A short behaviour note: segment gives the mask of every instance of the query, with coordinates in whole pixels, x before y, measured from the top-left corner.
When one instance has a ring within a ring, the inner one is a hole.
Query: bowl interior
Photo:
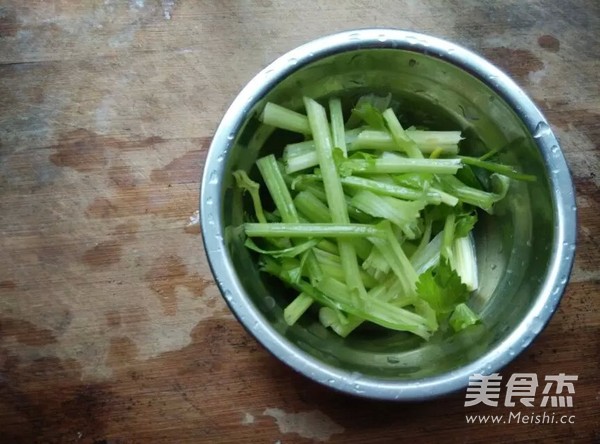
[[[554,212],[547,171],[534,139],[516,113],[487,83],[493,84],[493,79],[480,79],[456,66],[434,56],[401,49],[374,49],[370,48],[338,53],[301,67],[280,81],[253,105],[236,135],[224,166],[222,193],[221,221],[231,262],[245,291],[264,319],[286,340],[323,362],[348,371],[383,379],[417,379],[441,374],[471,362],[483,355],[514,330],[528,311],[545,279],[553,243]],[[346,109],[363,93],[392,94],[393,100],[400,104],[402,120],[440,130],[461,129],[466,138],[461,143],[461,152],[477,155],[492,149],[505,148],[500,156],[502,162],[514,165],[538,178],[537,182],[526,184],[514,181],[506,199],[498,205],[494,217],[481,212],[475,234],[480,285],[469,303],[482,316],[483,324],[451,337],[434,336],[428,343],[406,333],[385,331],[374,326],[361,328],[345,339],[322,327],[315,315],[305,314],[295,326],[289,328],[283,320],[282,310],[295,296],[294,292],[259,273],[256,258],[243,247],[240,237],[230,228],[241,225],[244,212],[249,210],[248,203],[234,187],[231,172],[241,168],[256,178],[255,163],[257,158],[270,152],[280,153],[285,143],[296,139],[282,131],[272,131],[259,123],[258,116],[267,100],[298,110],[303,110],[302,95],[320,99],[333,95],[341,96]]]

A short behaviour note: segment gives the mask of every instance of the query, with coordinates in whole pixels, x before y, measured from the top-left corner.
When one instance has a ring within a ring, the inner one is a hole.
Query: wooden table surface
[[[0,1],[0,442],[73,442],[118,443],[141,442],[346,442],[600,442],[600,192],[599,157],[600,123],[600,3],[594,0],[516,1],[384,1],[16,0]],[[570,283],[556,315],[536,342],[503,371],[504,376],[515,372],[578,375],[572,408],[536,409],[537,413],[575,414],[575,424],[466,424],[465,414],[509,414],[505,407],[464,407],[465,393],[426,403],[394,404],[355,399],[324,388],[296,374],[265,351],[232,317],[213,281],[204,255],[197,218],[199,179],[211,137],[224,111],[242,86],[260,69],[282,53],[315,37],[345,29],[386,25],[434,34],[467,46],[505,69],[530,94],[545,113],[559,138],[575,180],[579,213],[577,256]]]

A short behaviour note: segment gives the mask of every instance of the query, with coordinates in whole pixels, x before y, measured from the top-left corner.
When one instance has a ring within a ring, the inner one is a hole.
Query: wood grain
[[[3,442],[84,442],[107,443],[152,442],[399,442],[600,442],[600,244],[600,155],[600,99],[598,77],[600,54],[600,3],[593,1],[475,1],[411,2],[342,0],[337,2],[145,0],[51,1],[7,0],[0,7],[0,428]],[[234,320],[217,291],[204,256],[197,221],[199,177],[214,128],[238,90],[261,68],[287,50],[316,37],[336,31],[367,26],[385,26],[416,30],[448,38],[483,54],[514,77],[542,108],[560,139],[576,184],[579,222],[577,256],[569,286],[557,313],[539,339],[503,372],[579,374],[573,408],[576,424],[465,424],[465,413],[508,414],[508,408],[464,407],[464,392],[433,402],[398,405],[356,399],[325,389],[294,373],[262,349]]]

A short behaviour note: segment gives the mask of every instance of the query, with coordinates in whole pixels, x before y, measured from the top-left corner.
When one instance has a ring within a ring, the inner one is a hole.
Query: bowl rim
[[[461,46],[443,39],[415,32],[386,28],[368,28],[344,31],[315,39],[285,53],[255,75],[238,94],[224,115],[213,137],[205,162],[200,191],[200,222],[205,252],[215,280],[230,309],[244,327],[272,354],[298,372],[321,384],[349,394],[375,399],[412,401],[430,399],[448,394],[467,387],[470,376],[477,374],[487,375],[498,372],[526,348],[548,323],[562,296],[573,265],[576,239],[576,206],[572,180],[566,161],[559,144],[546,119],[530,98],[509,76],[479,55]],[[555,222],[553,235],[555,240],[550,255],[546,278],[529,311],[517,327],[491,349],[474,361],[439,375],[413,380],[399,380],[381,379],[367,375],[359,376],[321,361],[283,338],[267,321],[246,295],[243,287],[236,274],[224,243],[221,219],[222,196],[220,179],[224,175],[226,157],[248,111],[285,77],[311,63],[337,53],[366,49],[396,49],[428,55],[450,63],[481,80],[505,101],[519,117],[536,142],[549,176]]]

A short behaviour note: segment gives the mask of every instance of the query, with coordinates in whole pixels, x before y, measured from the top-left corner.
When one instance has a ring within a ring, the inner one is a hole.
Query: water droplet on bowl
[[[416,64],[417,63],[416,60],[412,59],[411,58],[408,62],[408,64],[410,67],[414,67]]]
[[[349,40],[354,41],[359,40],[359,34],[355,32],[356,33],[351,33],[349,36]]]
[[[335,384],[336,380],[335,382],[335,379],[330,379],[326,382],[329,382],[327,383],[331,385]]]
[[[217,158],[217,162],[222,163],[225,157],[225,155],[224,154],[220,154]]]
[[[400,361],[397,357],[389,356],[388,355],[387,359],[386,359],[389,364],[398,364]]]
[[[214,170],[210,173],[209,180],[209,184],[213,184],[213,185],[218,183],[218,175],[216,170]]]
[[[289,64],[292,65],[296,65],[298,62],[299,61],[295,58],[290,58],[288,61]]]
[[[213,203],[213,199],[212,197],[208,197],[206,200],[206,204],[208,205],[212,205]]]
[[[385,34],[379,34],[378,39],[378,41],[383,42],[384,42],[388,39],[387,38]]]
[[[533,136],[535,138],[540,138],[545,136],[551,133],[551,130],[549,126],[546,122],[542,121],[540,121],[536,126]]]
[[[268,296],[264,298],[264,302],[267,309],[270,310],[274,309],[276,305],[274,298],[270,296]]]
[[[227,136],[227,140],[230,141],[232,141],[234,139],[235,135],[234,134],[230,134]]]
[[[223,293],[224,296],[227,301],[231,302],[233,298],[231,291],[227,290],[226,289]]]

